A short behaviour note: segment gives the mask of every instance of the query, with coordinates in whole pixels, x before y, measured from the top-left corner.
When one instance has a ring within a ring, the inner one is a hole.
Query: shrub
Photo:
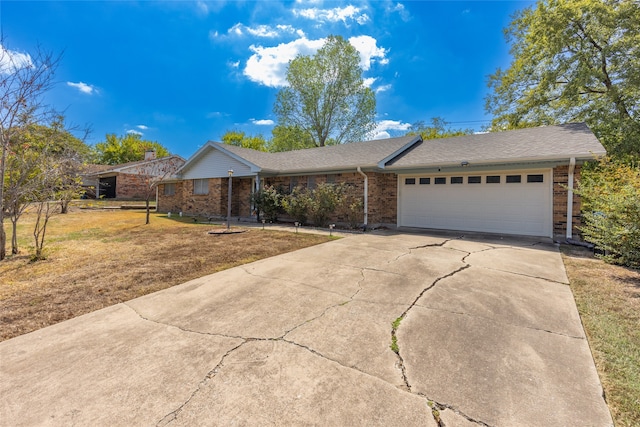
[[[287,195],[282,198],[282,205],[285,212],[293,219],[301,224],[305,224],[307,222],[309,209],[311,198],[309,192],[306,190],[296,187],[291,194]]]
[[[346,219],[347,222],[352,229],[358,228],[363,221],[364,212],[363,211],[363,196],[359,193],[355,187],[342,183],[338,189],[340,196],[340,198],[337,209],[340,216]]]
[[[583,225],[580,229],[585,240],[594,244],[605,253],[598,255],[608,262],[630,266],[636,268],[640,267],[640,167],[605,158],[596,168],[585,170],[576,191],[583,199]]]
[[[310,191],[309,210],[309,215],[316,226],[321,227],[327,227],[330,214],[334,212],[341,199],[340,188],[341,187],[331,184],[321,183],[314,189]]]
[[[272,186],[268,186],[256,192],[252,196],[252,201],[257,211],[258,219],[260,218],[260,213],[264,213],[264,219],[268,221],[277,221],[278,216],[282,209],[282,197],[283,199],[282,191]]]

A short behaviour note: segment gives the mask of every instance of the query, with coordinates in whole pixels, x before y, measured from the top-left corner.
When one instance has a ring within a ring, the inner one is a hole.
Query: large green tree
[[[493,92],[487,97],[487,110],[494,115],[493,130],[577,121],[586,121],[612,155],[640,156],[640,4],[634,0],[541,0],[516,14],[512,23],[505,31],[511,46],[512,62],[506,70],[499,69],[490,78],[489,85]]]
[[[230,145],[262,151],[267,151],[267,142],[262,135],[254,135],[256,136],[248,135],[244,131],[233,130],[227,130],[221,139],[224,144]]]
[[[316,146],[311,136],[307,131],[295,126],[276,125],[272,131],[272,138],[269,143],[268,148],[269,152],[276,152],[289,151],[308,148],[312,148]]]
[[[143,140],[140,135],[131,133],[121,136],[117,136],[114,134],[106,134],[106,140],[95,145],[95,162],[101,164],[114,165],[143,160],[144,160],[146,150],[155,150],[157,158],[166,157],[170,155],[169,150],[159,143],[154,141]]]
[[[451,124],[440,117],[435,117],[430,120],[430,124],[426,124],[424,121],[418,121],[412,124],[406,135],[421,135],[423,140],[445,138],[472,134],[474,130],[468,129],[454,129],[448,126]]]
[[[299,55],[289,63],[286,77],[288,85],[278,92],[274,110],[281,126],[299,128],[306,132],[311,138],[315,146],[321,146],[362,140],[376,127],[374,122],[376,102],[374,91],[364,85],[359,55],[355,48],[340,36],[328,36],[324,46],[313,56]]]

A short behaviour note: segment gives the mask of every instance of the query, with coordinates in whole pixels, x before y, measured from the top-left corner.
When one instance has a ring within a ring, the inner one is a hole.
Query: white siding
[[[209,178],[228,177],[228,169],[233,169],[233,177],[254,176],[256,173],[252,173],[250,167],[215,149],[211,148],[187,169],[183,174],[183,179],[198,179]]]

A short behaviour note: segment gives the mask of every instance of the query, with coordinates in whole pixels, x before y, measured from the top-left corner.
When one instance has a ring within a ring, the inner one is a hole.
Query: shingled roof
[[[278,173],[296,173],[355,169],[359,166],[363,168],[377,168],[380,164],[390,160],[404,152],[412,146],[421,141],[420,136],[406,136],[396,138],[368,141],[275,153],[268,153],[209,141],[209,144],[215,145],[219,149],[228,151],[259,167],[263,172]]]
[[[470,135],[441,139],[427,140],[416,146],[408,153],[387,164],[385,169],[392,170],[411,168],[457,165],[464,161],[474,165],[483,164],[516,163],[557,160],[567,160],[573,157],[577,160],[588,160],[607,154],[604,148],[585,123],[571,123],[562,125],[547,126],[508,131]]]
[[[210,141],[191,157],[179,172],[184,171],[196,164],[214,149],[247,164],[254,173],[273,174],[298,174],[335,173],[339,171],[354,170],[359,167],[368,170],[398,172],[423,168],[460,166],[463,161],[471,165],[495,165],[567,161],[571,158],[582,161],[605,155],[606,151],[585,123],[572,123],[561,125],[549,126],[482,134],[477,134],[423,141],[420,136],[409,136],[274,153],[264,152]]]

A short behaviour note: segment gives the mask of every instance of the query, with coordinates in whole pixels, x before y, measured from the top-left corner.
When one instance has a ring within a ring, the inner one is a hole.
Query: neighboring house
[[[149,192],[152,183],[173,175],[177,170],[185,164],[185,160],[181,157],[176,155],[155,159],[155,153],[147,152],[145,160],[112,166],[94,165],[94,171],[83,174],[83,185],[90,185],[95,188],[95,198],[115,198],[123,200],[144,200]]]
[[[233,169],[232,216],[252,217],[251,193],[266,185],[284,186],[288,190],[300,185],[312,187],[320,183],[347,183],[356,187],[363,195],[365,202],[364,223],[373,226],[379,225],[474,231],[523,235],[573,237],[580,222],[580,199],[572,190],[583,163],[606,154],[605,150],[589,128],[583,123],[568,124],[423,141],[418,135],[277,153],[267,153],[214,142],[207,142],[178,170],[177,175],[159,186],[158,210],[209,216],[227,216],[228,171]]]

